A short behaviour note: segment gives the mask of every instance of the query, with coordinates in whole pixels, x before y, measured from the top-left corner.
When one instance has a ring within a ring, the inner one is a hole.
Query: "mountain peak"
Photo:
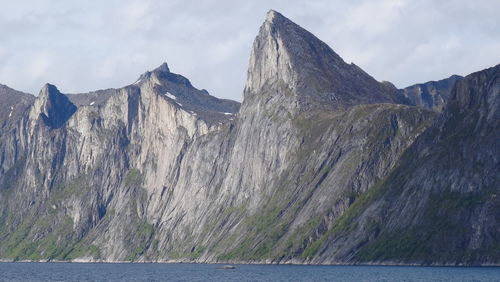
[[[68,98],[68,97],[60,92],[55,85],[50,84],[46,83],[42,88],[38,96],[37,100],[33,106],[37,117],[39,113],[45,124],[53,128],[60,128],[73,114],[77,108]]]
[[[284,18],[286,19],[282,14],[272,9],[268,11],[266,15],[266,22],[271,23],[273,23],[275,19]]]
[[[153,72],[157,72],[170,73],[170,70],[167,63],[165,62],[160,65],[160,66],[153,70]]]
[[[46,82],[40,91],[39,96],[46,95],[55,95],[60,94],[60,93],[56,86],[52,84]]]
[[[311,104],[325,105],[330,108],[345,107],[354,105],[398,101],[395,93],[391,93],[385,85],[377,81],[354,64],[348,64],[327,45],[311,33],[276,11],[270,9],[253,44],[249,65],[245,94],[245,99],[251,99],[273,89],[282,91],[283,86],[297,96],[298,104],[308,104],[307,108],[311,108]]]
[[[192,87],[191,83],[188,79],[183,76],[171,72],[166,61],[159,66],[151,71],[148,71],[142,74],[137,81],[132,84],[138,86],[139,86],[146,81],[153,79],[161,84],[160,81],[167,82],[169,81],[175,83],[180,83],[185,85],[189,87]]]

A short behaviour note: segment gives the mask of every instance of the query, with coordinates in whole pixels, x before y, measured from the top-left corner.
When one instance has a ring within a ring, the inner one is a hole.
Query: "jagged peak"
[[[312,34],[278,12],[270,10],[267,14],[264,22],[254,43],[251,55],[247,83],[247,90],[251,92],[257,92],[264,84],[281,80],[287,84],[289,88],[296,89],[300,80],[311,74],[323,76],[335,64],[345,66],[345,62],[323,42]]]
[[[62,126],[73,114],[78,108],[70,101],[68,97],[60,92],[54,84],[46,83],[42,88],[39,93],[36,103],[34,105],[35,117],[40,115],[45,124],[53,128],[58,128]]]
[[[276,19],[287,19],[282,14],[272,9],[268,11],[266,15],[266,22],[271,24],[275,22]]]
[[[181,84],[185,85],[189,87],[193,87],[190,81],[185,77],[181,75],[170,72],[170,70],[167,63],[165,62],[158,67],[152,70],[153,71],[148,71],[142,74],[137,81],[132,84],[140,87],[144,82],[154,79],[155,83],[163,84],[169,82],[177,84]]]
[[[263,25],[265,26],[269,26],[275,29],[278,28],[285,28],[298,29],[302,31],[302,32],[306,32],[309,33],[308,31],[304,29],[288,18],[286,17],[282,14],[274,10],[269,10],[266,15],[266,18]]]
[[[244,100],[251,100],[272,89],[283,91],[275,88],[286,88],[296,95],[295,100],[300,100],[304,104],[310,105],[311,103],[329,105],[334,108],[369,103],[396,102],[395,94],[389,92],[386,85],[380,83],[354,64],[348,64],[325,43],[308,31],[274,10],[270,10],[254,42],[250,58]]]
[[[42,86],[37,99],[43,101],[43,103],[56,103],[58,99],[63,99],[68,98],[63,94],[62,94],[56,86],[52,84],[48,83],[47,83]]]
[[[45,83],[43,87],[41,89],[39,93],[39,97],[45,95],[57,94],[61,94],[57,87],[54,85],[49,83]]]
[[[301,37],[306,37],[308,40],[313,39],[320,41],[315,36],[291,20],[280,13],[274,10],[270,10],[267,14],[264,22],[261,27],[258,37],[263,37],[261,38],[269,37],[285,39],[293,39],[288,37],[293,37],[297,36],[296,40]]]
[[[191,84],[190,80],[182,75],[171,72],[166,62],[151,71],[144,72],[133,85],[139,88],[146,93],[153,93],[159,97],[191,114],[196,116],[206,122],[213,123],[224,122],[233,119],[233,115],[239,111],[240,103],[234,101],[221,99],[210,95],[208,91],[204,89],[199,90]]]
[[[167,63],[165,62],[160,65],[160,66],[153,70],[153,72],[157,72],[170,73],[170,70]]]
[[[55,85],[47,82],[48,83],[45,83],[43,87],[42,88],[42,89],[51,88],[57,88]]]

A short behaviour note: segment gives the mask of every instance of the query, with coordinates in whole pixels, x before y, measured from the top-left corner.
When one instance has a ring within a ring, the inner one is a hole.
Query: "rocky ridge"
[[[448,78],[442,80],[436,81],[432,81],[425,83],[412,85],[403,89],[398,90],[399,94],[403,96],[409,100],[409,104],[412,105],[421,107],[439,112],[441,112],[448,101],[450,97],[451,92],[456,82],[462,79],[462,77],[457,75],[453,75]]]

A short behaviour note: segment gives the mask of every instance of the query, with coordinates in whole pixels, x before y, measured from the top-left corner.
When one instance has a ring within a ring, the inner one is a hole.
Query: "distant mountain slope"
[[[21,92],[0,84],[0,128],[6,127],[7,123],[20,119],[20,115],[34,102],[35,96]]]
[[[409,100],[411,105],[417,106],[441,112],[444,107],[449,99],[452,89],[456,82],[462,79],[462,76],[453,75],[448,78],[437,81],[432,81],[420,84],[417,84],[398,90],[398,93],[402,95]]]

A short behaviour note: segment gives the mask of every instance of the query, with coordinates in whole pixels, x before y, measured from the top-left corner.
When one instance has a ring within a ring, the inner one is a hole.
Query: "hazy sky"
[[[141,73],[156,67],[166,60],[172,71],[188,77],[197,88],[205,88],[214,96],[241,100],[252,42],[269,9],[275,9],[310,31],[328,44],[348,63],[354,62],[378,80],[388,80],[401,87],[420,82],[444,78],[454,74],[464,75],[500,63],[500,0],[461,1],[457,0],[423,1],[414,0],[350,1],[294,1],[290,0],[238,1],[231,0],[205,1],[146,0],[76,1],[38,0],[28,1],[0,0],[0,82],[18,90],[36,94],[45,82],[54,83],[62,92],[74,93],[121,86],[133,83]]]

